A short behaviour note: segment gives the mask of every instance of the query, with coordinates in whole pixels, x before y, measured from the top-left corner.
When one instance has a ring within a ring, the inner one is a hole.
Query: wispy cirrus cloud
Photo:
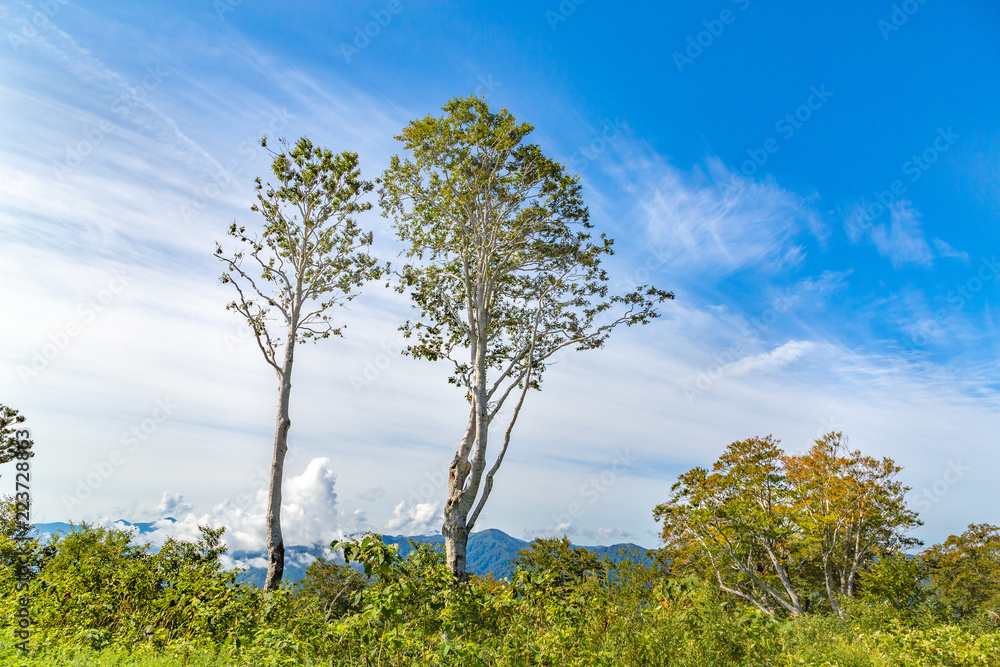
[[[821,240],[826,236],[825,225],[809,200],[782,187],[772,179],[757,180],[740,176],[729,169],[717,158],[709,158],[703,167],[687,173],[661,160],[651,160],[632,171],[647,173],[645,186],[648,190],[642,198],[640,206],[647,221],[647,231],[650,241],[664,261],[678,267],[696,266],[719,276],[746,269],[758,270],[775,275],[802,263],[806,255],[804,234]]]
[[[870,237],[880,254],[890,260],[895,269],[908,264],[927,266],[931,265],[935,256],[923,233],[919,214],[906,202],[899,202],[891,205],[890,224],[876,226],[871,230]]]
[[[934,238],[932,244],[927,240],[922,223],[921,215],[909,200],[900,200],[889,204],[890,220],[886,223],[873,225],[871,219],[861,206],[855,207],[845,217],[844,226],[850,240],[856,244],[867,238],[875,247],[881,256],[889,260],[895,269],[911,266],[929,268],[937,258],[950,258],[968,262],[969,257],[968,253],[957,250],[941,239]]]

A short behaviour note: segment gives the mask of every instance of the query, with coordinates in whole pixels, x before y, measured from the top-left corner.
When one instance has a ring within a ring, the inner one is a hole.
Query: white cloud
[[[742,376],[754,371],[771,372],[798,360],[814,348],[814,344],[808,341],[790,341],[771,351],[742,358],[723,369],[728,373],[734,376]]]
[[[155,510],[161,515],[182,514],[190,513],[193,509],[192,505],[183,501],[183,495],[176,493],[164,492],[161,501]]]
[[[881,255],[889,259],[895,269],[908,264],[928,266],[933,262],[934,254],[924,236],[919,215],[905,200],[890,205],[890,226],[878,225],[871,230],[871,239]]]
[[[443,515],[438,502],[417,503],[411,506],[406,501],[402,501],[393,509],[393,514],[386,525],[386,530],[394,534],[415,535],[438,533],[443,522]]]
[[[900,200],[889,205],[890,219],[888,223],[874,225],[862,205],[855,206],[845,217],[844,227],[852,243],[858,243],[867,237],[874,244],[880,255],[890,260],[893,267],[898,269],[908,265],[931,267],[935,258],[953,258],[966,262],[970,259],[968,253],[957,250],[946,242],[938,238],[933,238],[933,249],[926,238],[921,222],[921,216],[909,200]]]
[[[356,495],[359,499],[370,502],[378,500],[385,496],[385,490],[381,487],[373,487],[357,493]]]
[[[934,238],[933,242],[939,257],[946,258],[951,258],[958,259],[964,262],[968,262],[970,257],[968,253],[963,251],[958,251],[946,242],[938,238]]]
[[[114,98],[137,87],[125,68],[56,33],[32,42],[30,59],[0,50],[0,113],[14,130],[0,137],[0,211],[5,221],[0,249],[0,303],[11,316],[2,321],[0,395],[15,397],[37,432],[39,463],[48,466],[36,489],[39,520],[79,520],[167,488],[160,508],[180,513],[178,524],[161,523],[155,535],[197,539],[197,524],[228,525],[226,540],[235,549],[262,549],[266,484],[245,482],[267,471],[273,434],[274,380],[251,342],[234,338],[238,320],[222,308],[231,295],[219,285],[211,250],[234,216],[249,220],[252,176],[268,173],[266,154],[242,155],[281,106],[294,115],[288,135],[306,132],[320,145],[358,150],[368,178],[399,148],[391,138],[415,114],[346,85],[329,70],[310,77],[230,33],[203,52],[205,40],[191,40],[165,82],[130,112],[78,169],[56,184],[51,167],[110,111]],[[616,448],[631,448],[640,459],[568,529],[616,539],[614,530],[651,535],[650,508],[663,499],[674,474],[688,466],[709,464],[731,440],[773,431],[792,445],[808,441],[831,413],[863,450],[891,454],[907,467],[902,478],[918,488],[932,486],[949,456],[963,457],[975,469],[932,509],[933,532],[959,528],[952,519],[998,504],[989,471],[1000,465],[992,436],[1000,425],[989,372],[971,376],[966,368],[917,367],[823,342],[823,332],[786,334],[796,317],[790,309],[760,340],[740,333],[753,308],[678,298],[652,326],[621,331],[603,350],[571,356],[549,370],[544,392],[531,394],[481,524],[513,532],[525,524],[544,526],[579,499],[581,484],[611,464]],[[439,365],[396,357],[360,392],[350,384],[399,336],[396,328],[409,310],[402,297],[373,288],[340,314],[349,321],[346,338],[300,349],[293,396],[293,437],[305,471],[287,478],[284,517],[286,544],[321,544],[373,524],[411,535],[439,530],[444,472],[464,425],[464,404]],[[623,135],[606,156],[623,158],[619,193],[587,192],[595,222],[606,228],[636,200],[652,246],[663,250],[666,268],[710,279],[752,269],[772,275],[807,265],[810,236],[822,242],[826,232],[810,198],[792,193],[774,181],[741,179],[715,159],[689,173],[650,153],[629,163],[630,140]],[[74,515],[59,500],[121,446],[121,439],[163,396],[177,400],[178,413],[135,449]],[[900,211],[880,233],[881,250],[905,264],[925,261],[928,247],[916,216]],[[690,406],[683,398],[684,383],[736,340],[745,346],[732,370]],[[179,215],[218,165],[238,160],[238,183],[208,201],[189,224]],[[69,323],[86,324],[30,384],[19,381],[15,370]],[[94,321],[82,323],[77,308],[107,286],[113,268],[123,264],[136,277]],[[794,283],[790,293],[803,304],[844,288],[851,271],[829,271]],[[627,250],[642,245],[634,234],[616,234]],[[937,256],[963,255],[935,239]],[[387,223],[372,215],[378,245]]]
[[[633,537],[633,534],[616,525],[612,528],[599,527],[593,530],[589,529],[585,529],[579,532],[582,536],[594,543],[601,544],[622,543]]]
[[[807,200],[784,189],[771,179],[760,181],[738,176],[715,158],[707,160],[706,169],[687,174],[661,161],[642,165],[649,190],[640,205],[647,220],[648,234],[659,258],[673,267],[694,266],[724,275],[747,267],[775,274],[800,263],[805,259],[805,249],[798,239],[805,230],[820,238],[825,234],[822,222]]]
[[[285,545],[326,545],[334,539],[340,539],[357,528],[357,516],[344,516],[338,509],[335,489],[336,477],[327,458],[315,458],[310,461],[302,473],[286,479],[284,483],[281,522]],[[199,525],[223,526],[227,528],[222,540],[233,550],[260,550],[265,548],[266,487],[257,491],[250,502],[243,505],[227,500],[215,505],[210,512],[201,514],[189,511],[176,517],[176,522],[161,520],[155,522],[155,530],[138,538],[159,546],[170,537],[190,541],[196,540],[200,536]],[[157,509],[163,512],[176,512],[177,508],[189,507],[178,494],[164,493],[164,497]]]

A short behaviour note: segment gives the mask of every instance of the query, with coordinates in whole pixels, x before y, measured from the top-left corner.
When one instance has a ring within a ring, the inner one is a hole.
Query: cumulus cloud
[[[439,503],[435,502],[420,503],[410,506],[406,501],[402,501],[393,509],[393,514],[386,526],[387,531],[410,535],[420,535],[440,532],[440,527],[443,522],[443,513],[439,508]]]
[[[330,460],[324,457],[312,459],[301,474],[285,479],[282,507],[282,531],[286,545],[303,545],[326,544],[356,530],[366,520],[363,513],[346,515],[339,511],[335,489],[336,476],[330,465]],[[136,538],[160,546],[170,537],[190,541],[196,540],[200,536],[199,525],[225,526],[224,542],[233,550],[261,550],[266,548],[265,525],[267,490],[263,488],[258,490],[249,503],[240,504],[227,500],[214,506],[210,512],[201,514],[194,513],[179,494],[165,493],[158,508],[165,513],[186,507],[186,512],[175,517],[177,521],[161,520],[154,523],[154,530]]]
[[[190,513],[193,509],[192,505],[184,502],[182,495],[177,493],[164,492],[161,501],[157,506],[156,510],[161,515],[183,514]]]

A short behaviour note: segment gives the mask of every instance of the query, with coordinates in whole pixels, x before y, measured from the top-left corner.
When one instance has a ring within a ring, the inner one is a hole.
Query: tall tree
[[[228,265],[220,281],[234,285],[239,296],[226,307],[245,318],[268,365],[275,371],[278,379],[278,402],[266,517],[268,563],[265,590],[277,590],[284,570],[284,547],[280,523],[282,477],[290,424],[290,396],[295,344],[342,334],[342,327],[334,327],[328,310],[354,299],[361,284],[382,274],[378,263],[368,252],[372,239],[371,233],[364,233],[351,215],[370,209],[371,205],[360,200],[374,185],[361,179],[356,152],[333,153],[302,138],[292,148],[283,142],[281,153],[272,153],[275,185],[256,179],[257,203],[250,208],[263,215],[265,223],[261,237],[246,234],[245,228],[233,224],[228,233],[242,244],[239,251],[226,256],[218,243],[214,255]]]
[[[506,108],[495,114],[481,98],[455,98],[443,107],[445,115],[414,120],[396,137],[413,156],[407,159],[395,156],[383,177],[379,197],[384,214],[391,219],[409,262],[400,272],[400,291],[409,290],[419,317],[402,325],[403,334],[413,341],[403,352],[418,358],[449,361],[454,367],[449,381],[464,390],[469,407],[467,427],[450,466],[443,527],[448,565],[456,579],[466,578],[466,540],[488,500],[528,390],[539,389],[548,360],[562,348],[594,349],[602,346],[615,326],[647,323],[657,316],[655,305],[674,295],[652,287],[641,287],[628,294],[610,296],[601,257],[612,254],[612,241],[602,234],[593,242],[578,177],[566,174],[563,166],[544,156],[538,146],[524,142],[533,126],[517,122]],[[492,425],[503,427],[502,440],[488,469],[487,450]],[[513,404],[508,417],[500,416],[509,399]]]

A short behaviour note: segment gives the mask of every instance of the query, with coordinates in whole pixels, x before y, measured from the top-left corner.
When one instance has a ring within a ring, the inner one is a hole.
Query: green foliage
[[[304,136],[292,148],[282,142],[282,152],[273,154],[272,168],[276,184],[256,179],[257,201],[251,208],[264,216],[265,224],[261,237],[248,235],[245,228],[233,223],[228,233],[244,248],[229,256],[224,255],[221,245],[216,246],[215,256],[228,266],[220,280],[237,288],[238,299],[226,306],[244,317],[254,332],[265,358],[278,371],[282,363],[275,350],[282,344],[282,331],[271,331],[268,324],[274,309],[280,316],[277,321],[288,331],[284,343],[341,335],[341,327],[333,327],[328,311],[332,305],[341,305],[353,299],[359,286],[381,274],[377,261],[367,251],[373,236],[361,230],[353,215],[371,208],[371,204],[359,201],[374,185],[361,179],[357,153],[350,152],[335,153],[315,146]],[[252,269],[242,267],[247,259]]]
[[[559,539],[553,538],[549,539],[537,538],[524,549],[518,552],[518,556],[513,563],[516,569],[537,578],[544,575],[553,586],[565,588],[582,583],[588,575],[593,576],[603,573],[604,565],[598,557],[586,549],[579,547],[572,547],[567,537]]]
[[[898,553],[890,553],[880,558],[861,574],[859,600],[866,605],[885,605],[892,608],[897,615],[913,615],[919,613],[930,598],[930,591],[922,584],[927,575],[927,569],[921,560]]]
[[[921,556],[928,572],[931,586],[938,601],[957,619],[981,618],[985,615],[994,620],[1000,620],[1000,539],[1000,527],[987,524],[970,524],[960,536],[951,535],[944,543],[927,549]]]
[[[169,540],[157,554],[150,553],[149,545],[133,545],[130,532],[84,525],[63,536],[54,536],[45,544],[29,543],[37,573],[30,586],[33,619],[42,641],[101,648],[105,646],[133,647],[146,643],[158,646],[180,639],[198,639],[220,643],[250,636],[259,591],[236,585],[235,572],[223,572],[217,558],[224,549],[220,547],[221,529],[202,528],[202,536],[195,544]],[[9,622],[14,612],[14,569],[7,564],[0,572],[0,590],[4,590],[4,603],[0,615]]]
[[[908,562],[883,559],[862,578],[862,599],[854,602],[848,619],[812,614],[781,621],[719,592],[713,584],[694,575],[672,576],[660,569],[626,561],[616,565],[596,563],[563,540],[540,540],[524,551],[513,583],[472,576],[464,582],[455,582],[438,547],[417,544],[405,559],[376,535],[335,544],[371,576],[324,559],[314,563],[302,584],[270,593],[240,585],[218,566],[221,531],[205,529],[197,543],[168,542],[159,553],[129,543],[127,534],[83,525],[72,533],[52,540],[31,596],[35,619],[30,664],[13,649],[9,615],[17,597],[10,588],[10,568],[0,569],[0,664],[117,667],[331,665],[400,666],[583,666],[634,667],[797,666],[990,665],[1000,650],[1000,630],[957,626],[930,620],[914,621],[905,606],[887,604],[917,571]],[[350,591],[353,602],[338,608]]]
[[[324,558],[319,558],[308,567],[303,578],[294,587],[295,612],[304,616],[314,615],[323,623],[342,617],[358,609],[354,602],[366,584],[366,579],[352,567]]]
[[[458,580],[466,576],[464,553],[468,537],[488,499],[511,438],[511,434],[529,389],[539,389],[550,358],[564,348],[587,350],[602,347],[615,327],[647,324],[659,315],[656,306],[674,295],[649,285],[623,295],[610,295],[602,259],[611,254],[613,241],[602,234],[594,240],[579,179],[526,140],[533,127],[517,121],[506,108],[495,113],[483,99],[472,96],[452,99],[442,109],[445,115],[412,120],[397,137],[411,157],[394,156],[380,181],[379,200],[384,215],[391,220],[408,262],[398,273],[398,290],[409,294],[419,315],[399,327],[410,342],[403,353],[452,366],[449,382],[461,388],[470,407],[466,431],[450,467],[443,529],[450,567]],[[486,470],[490,428],[503,431],[503,440]],[[514,406],[504,414],[509,397]]]
[[[657,316],[652,305],[674,295],[652,288],[641,288],[630,295],[607,298],[607,276],[600,264],[602,256],[612,254],[612,241],[601,235],[597,243],[591,242],[589,216],[582,199],[578,177],[567,174],[560,164],[544,156],[537,145],[524,142],[533,126],[517,122],[505,108],[495,114],[482,99],[455,98],[443,107],[446,115],[412,121],[397,137],[412,154],[412,159],[392,158],[378,195],[385,215],[392,218],[407,257],[423,261],[404,266],[401,287],[409,289],[422,319],[404,324],[403,332],[418,339],[406,352],[426,359],[451,359],[455,349],[485,348],[487,368],[503,372],[509,365],[522,370],[531,362],[533,385],[545,369],[544,360],[566,343],[582,348],[601,347],[612,326],[594,326],[598,316],[618,303],[629,306],[625,324],[643,323]],[[473,367],[465,360],[455,360],[453,382],[471,390]]]
[[[785,455],[771,436],[731,443],[710,470],[695,468],[679,476],[671,491],[671,498],[654,509],[654,517],[663,522],[664,556],[676,573],[691,572],[715,582],[720,590],[752,604],[771,615],[797,615],[823,608],[844,615],[844,602],[856,596],[857,578],[882,557],[891,557],[919,542],[905,533],[921,523],[903,500],[908,488],[894,478],[901,468],[889,459],[875,459],[846,449],[841,433],[830,433],[815,441],[813,448],[801,455]]]

